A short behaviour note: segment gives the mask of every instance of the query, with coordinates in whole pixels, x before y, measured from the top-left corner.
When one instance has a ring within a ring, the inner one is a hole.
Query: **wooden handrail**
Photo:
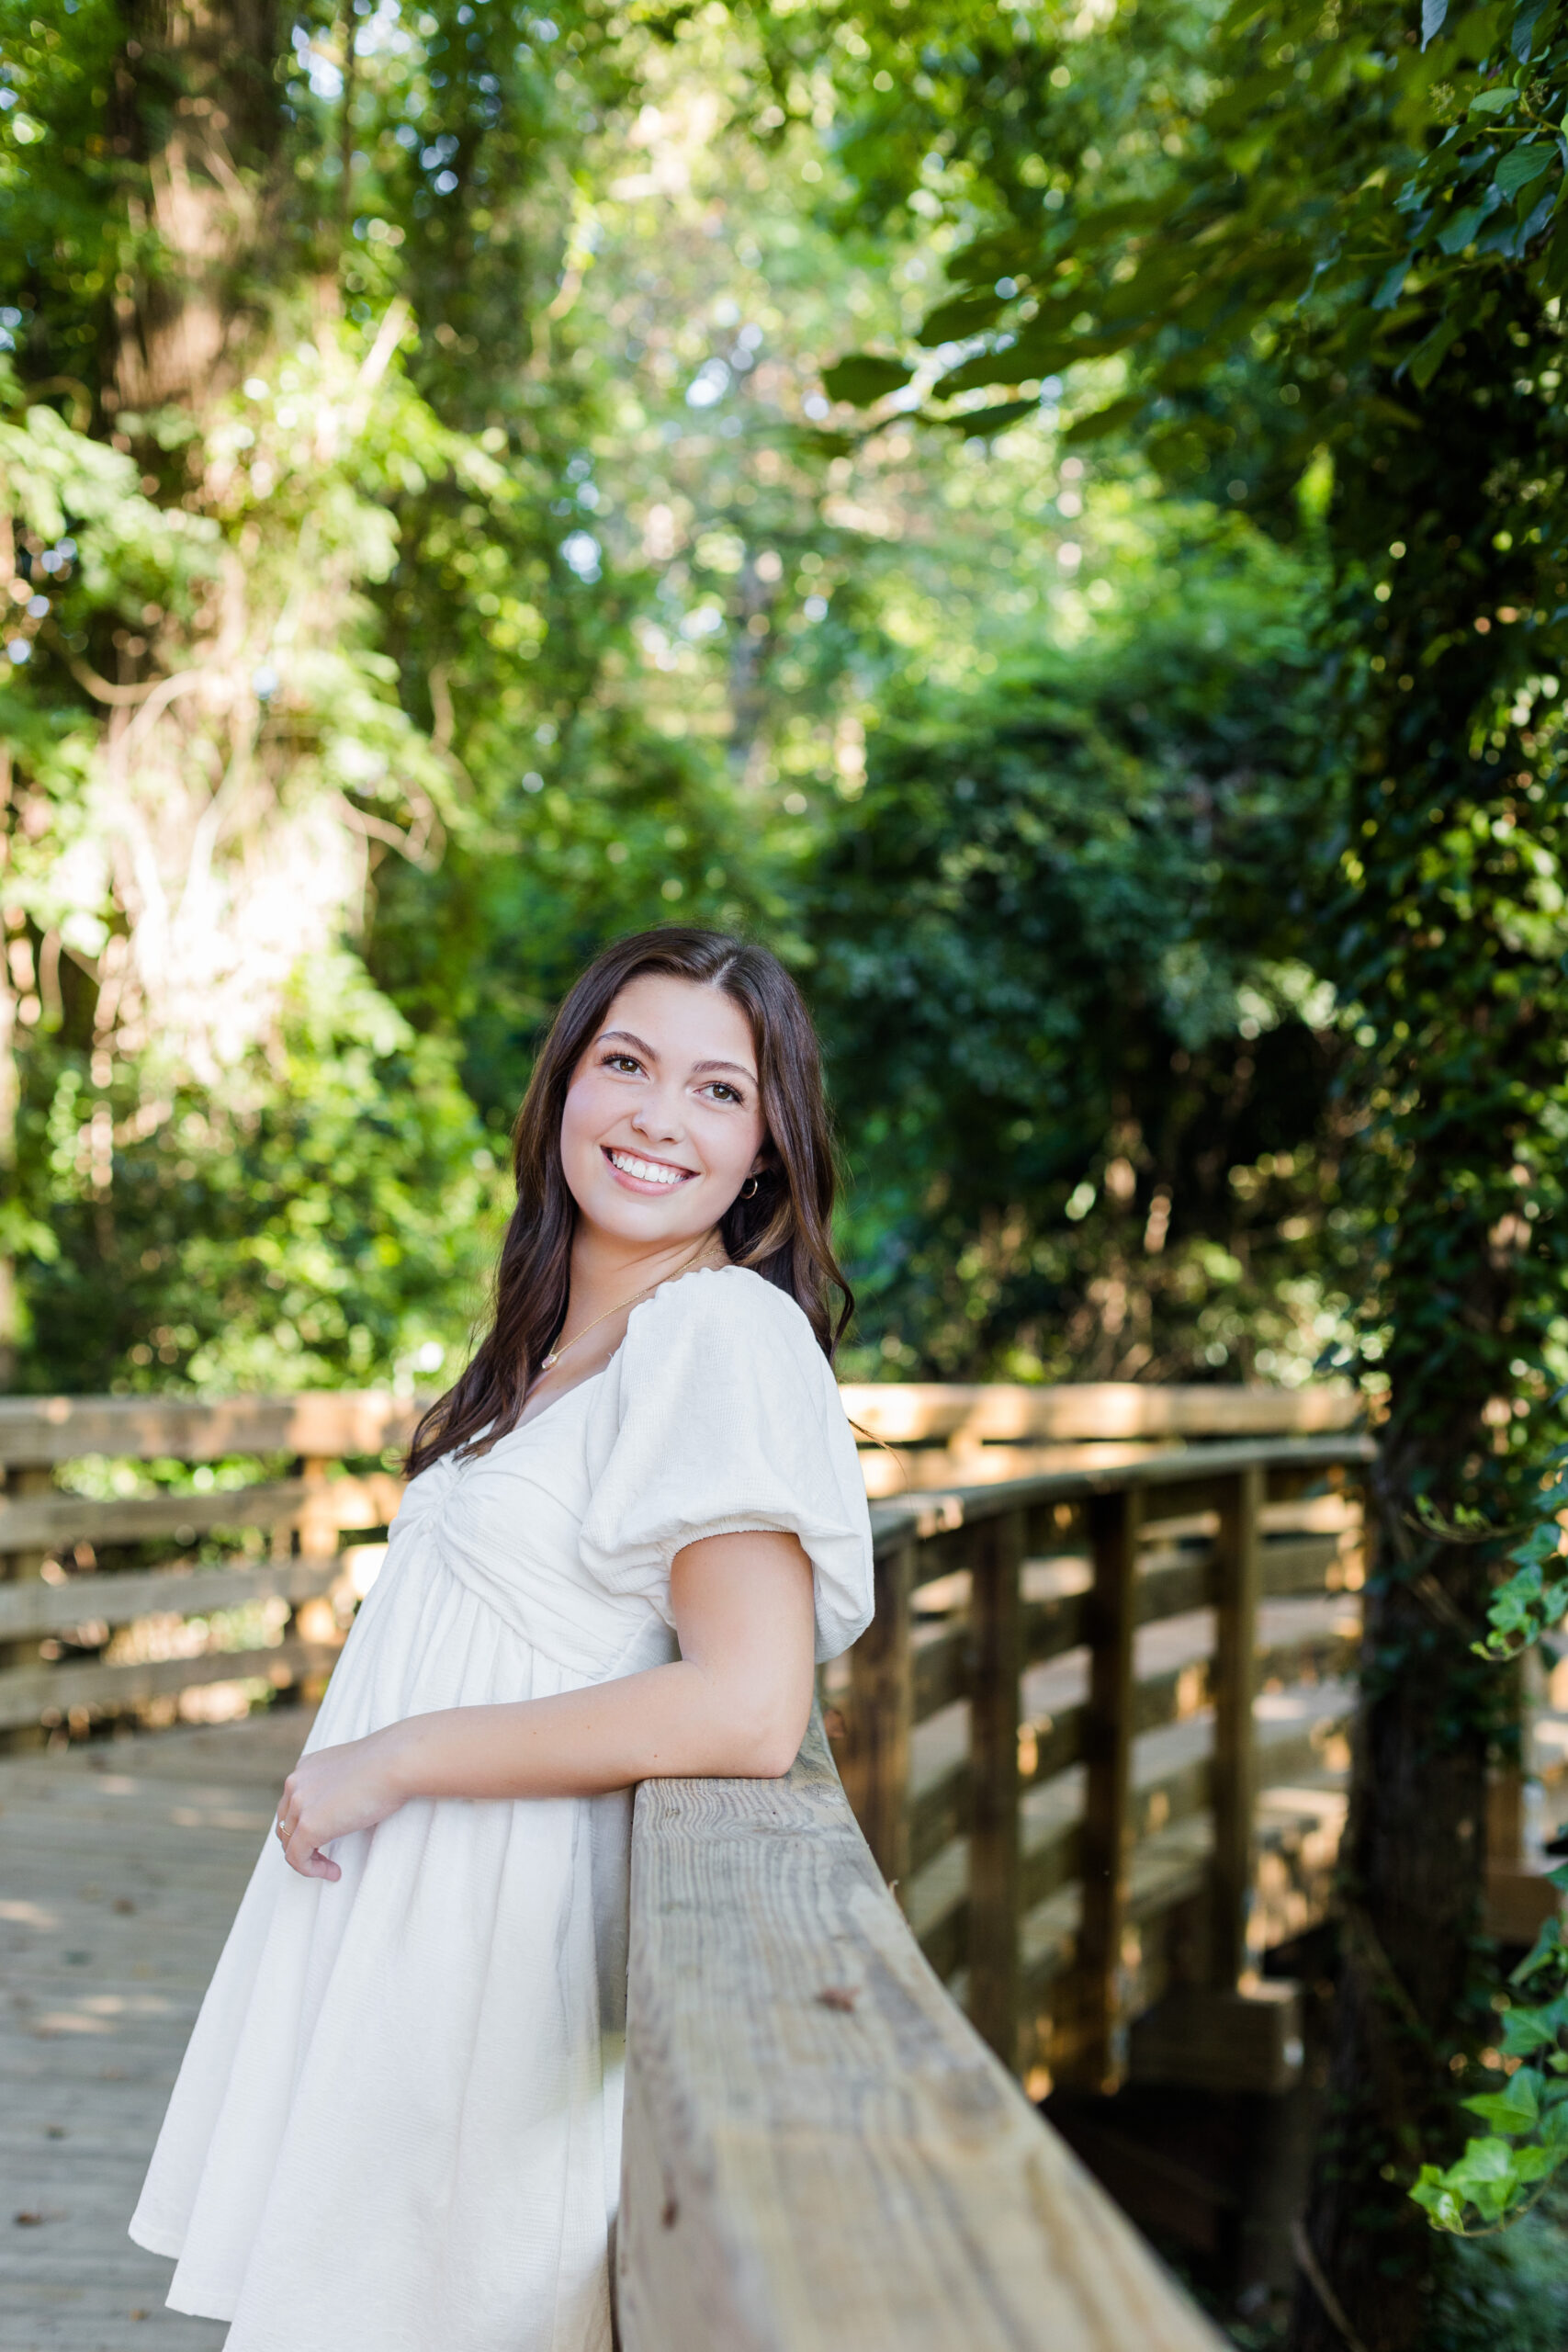
[[[271,1396],[197,1397],[177,1396],[0,1397],[0,1464],[55,1464],[90,1454],[203,1463],[231,1455],[278,1453],[337,1458],[376,1456],[406,1444],[422,1407],[419,1402],[376,1391],[344,1391]]]
[[[874,1547],[880,1555],[911,1537],[921,1543],[1021,1508],[1134,1489],[1153,1489],[1145,1515],[1151,1517],[1175,1500],[1179,1508],[1199,1509],[1234,1476],[1249,1469],[1309,1472],[1342,1464],[1367,1464],[1376,1458],[1376,1442],[1365,1435],[1258,1440],[1156,1453],[1109,1465],[1055,1470],[983,1485],[952,1487],[871,1506]]]
[[[849,1384],[841,1389],[847,1412],[869,1436],[893,1446],[959,1442],[986,1446],[1062,1442],[1323,1434],[1351,1427],[1362,1409],[1354,1391],[1325,1385],[1300,1390],[1213,1385],[1168,1387],[1132,1383],[1085,1383],[1036,1387],[1009,1385]],[[57,1463],[87,1453],[208,1461],[230,1454],[281,1453],[337,1457],[375,1455],[406,1444],[422,1405],[380,1390],[218,1398],[184,1396],[0,1397],[0,1464]]]
[[[1221,2341],[967,2025],[915,1945],[856,1826],[817,1721],[790,1775],[781,1782],[650,1781],[638,1790],[634,1825],[626,2095],[617,2281],[623,2352],[1216,2352]]]
[[[933,1443],[1008,1444],[1185,1437],[1203,1438],[1327,1434],[1356,1427],[1364,1414],[1363,1399],[1347,1384],[1323,1383],[1294,1390],[1259,1385],[1085,1383],[1034,1386],[1014,1384],[845,1384],[841,1391],[848,1414],[870,1437],[894,1446]]]

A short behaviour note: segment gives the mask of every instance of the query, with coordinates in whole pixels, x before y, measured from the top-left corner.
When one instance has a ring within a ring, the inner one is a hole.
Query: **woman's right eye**
[[[641,1068],[635,1057],[625,1053],[613,1053],[605,1057],[604,1066],[635,1073]]]

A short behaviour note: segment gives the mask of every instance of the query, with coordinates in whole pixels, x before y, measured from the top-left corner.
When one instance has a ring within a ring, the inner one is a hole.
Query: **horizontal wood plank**
[[[637,1792],[635,1832],[624,2196],[617,2252],[624,2352],[1214,2352],[1218,2338],[969,2029],[917,1950],[853,1823],[816,1726],[785,1782],[649,1782]]]
[[[335,1645],[288,1640],[275,1646],[238,1652],[209,1652],[191,1657],[117,1665],[43,1666],[12,1669],[0,1674],[0,1730],[38,1722],[44,1713],[84,1707],[95,1713],[118,1713],[195,1687],[231,1680],[266,1679],[280,1689],[305,1677],[330,1673],[339,1653]]]
[[[936,1631],[923,1628],[916,1634],[912,1647],[913,1723],[918,1724],[966,1695],[968,1681],[968,1636],[963,1623]]]
[[[344,1391],[278,1396],[7,1397],[0,1400],[0,1465],[56,1464],[87,1454],[205,1462],[233,1455],[280,1453],[329,1458],[373,1456],[407,1444],[423,1404],[378,1391]]]
[[[1020,1881],[1021,1916],[1077,1881],[1082,1876],[1081,1823],[1075,1821],[1055,1828],[1047,1839],[1038,1845],[1026,1848],[1021,1860]]]
[[[845,1384],[841,1390],[847,1413],[869,1437],[891,1445],[966,1442],[974,1444],[1182,1437],[1204,1438],[1327,1434],[1354,1427],[1364,1410],[1360,1398],[1349,1385],[1323,1383],[1295,1391],[1256,1385],[1084,1383],[1035,1387],[1013,1384]]]
[[[912,1797],[909,1811],[909,1871],[913,1876],[949,1844],[968,1833],[970,1815],[970,1766],[966,1753]]]
[[[189,1539],[217,1528],[273,1527],[296,1516],[310,1488],[302,1478],[252,1486],[221,1493],[180,1492],[101,1500],[63,1493],[9,1502],[0,1499],[0,1555],[23,1549],[55,1549],[84,1542],[97,1544],[172,1536]]]
[[[295,1603],[328,1590],[342,1577],[348,1564],[344,1555],[300,1555],[278,1563],[239,1563],[213,1568],[176,1569],[138,1574],[81,1575],[56,1585],[39,1579],[0,1585],[0,1640],[27,1639],[67,1634],[95,1623],[117,1627],[144,1617],[169,1614],[198,1616],[274,1597]]]
[[[1058,1657],[1081,1645],[1085,1639],[1086,1594],[1078,1591],[1033,1600],[1026,1599],[1023,1605],[1023,1655],[1026,1665],[1037,1665]]]
[[[1163,1560],[1156,1566],[1143,1566],[1138,1578],[1134,1605],[1134,1623],[1139,1626],[1153,1623],[1210,1605],[1213,1596],[1214,1555],[1212,1546],[1183,1557]]]
[[[325,1516],[338,1531],[368,1529],[388,1524],[399,1508],[404,1482],[389,1472],[354,1477],[292,1479],[218,1491],[167,1490],[156,1495],[100,1500],[62,1493],[0,1504],[0,1555],[28,1549],[59,1550],[85,1542],[96,1545],[171,1537],[185,1542],[213,1531],[284,1526],[307,1513],[314,1526]]]
[[[1113,1469],[1059,1472],[981,1486],[964,1486],[872,1506],[873,1538],[878,1551],[913,1536],[922,1544],[919,1575],[942,1575],[965,1565],[962,1532],[978,1521],[1026,1505],[1077,1501],[1089,1496],[1134,1489],[1144,1492],[1147,1522],[1214,1509],[1224,1498],[1226,1479],[1254,1464],[1289,1482],[1311,1480],[1337,1465],[1360,1465],[1375,1458],[1373,1441],[1354,1431],[1338,1437],[1283,1438],[1215,1443],[1153,1453]]]
[[[1305,1533],[1298,1535],[1267,1537],[1260,1546],[1262,1592],[1266,1597],[1280,1598],[1325,1590],[1329,1573],[1340,1557],[1338,1535],[1331,1533]]]

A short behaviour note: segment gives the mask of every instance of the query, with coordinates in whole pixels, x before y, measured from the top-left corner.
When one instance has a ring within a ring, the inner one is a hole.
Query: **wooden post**
[[[1020,1851],[1018,1745],[1023,1658],[1021,1577],[1026,1538],[1026,1515],[1016,1510],[979,1521],[972,1531],[970,1561],[973,1651],[970,1746],[971,1804],[968,1952],[969,2015],[978,2032],[1009,2069],[1016,2069],[1020,1994],[1019,1945],[1019,1862]]]
[[[49,1464],[13,1464],[3,1476],[4,1493],[8,1499],[19,1501],[53,1491],[53,1472]],[[0,1552],[0,1578],[9,1581],[39,1578],[46,1555],[41,1548]],[[28,1751],[42,1746],[45,1736],[40,1726],[28,1724],[0,1732],[0,1753]],[[0,1668],[37,1666],[40,1660],[39,1644],[32,1641],[0,1644]]]
[[[913,1706],[910,1598],[914,1583],[916,1544],[912,1536],[876,1558],[874,1621],[851,1651],[850,1722],[843,1776],[852,1809],[883,1876],[896,1889],[908,1873],[909,1845],[909,1743]]]
[[[1214,1688],[1215,1719],[1211,1787],[1214,1836],[1208,1979],[1217,1988],[1233,1991],[1246,1965],[1247,1917],[1251,1901],[1257,1771],[1254,1724],[1258,1614],[1261,1585],[1260,1508],[1264,1498],[1264,1473],[1257,1465],[1242,1470],[1225,1483],[1216,1549]]]
[[[296,1471],[305,1484],[306,1494],[296,1521],[296,1541],[299,1554],[310,1556],[331,1555],[339,1548],[334,1504],[327,1480],[332,1458],[315,1455],[299,1458]],[[291,1608],[284,1631],[285,1641],[301,1640],[323,1647],[336,1640],[336,1626],[331,1600],[326,1595],[319,1595]],[[298,1683],[299,1695],[306,1704],[316,1704],[325,1693],[327,1674],[307,1672]]]
[[[1122,2069],[1116,2045],[1119,2005],[1118,1987],[1128,1898],[1131,1842],[1131,1779],[1136,1573],[1144,1497],[1135,1489],[1094,1497],[1089,1512],[1095,1581],[1087,1599],[1091,1689],[1083,1733],[1087,1786],[1082,1838],[1083,1896],[1077,1959],[1079,1997],[1077,2045],[1064,2072],[1078,2087],[1111,2088]]]

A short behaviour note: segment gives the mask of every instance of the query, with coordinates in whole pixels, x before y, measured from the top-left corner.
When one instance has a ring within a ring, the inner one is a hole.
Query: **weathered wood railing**
[[[851,1814],[818,1723],[788,1779],[779,1782],[649,1782],[637,1792],[634,1837],[626,2100],[617,2279],[623,2352],[1221,2352],[1221,2342],[962,2017],[917,1947]]]
[[[1311,1826],[1325,1878],[1336,1832],[1361,1570],[1355,1474],[1371,1453],[1344,1396],[1213,1390],[848,1391],[853,1417],[897,1453],[868,1454],[868,1484],[907,1490],[874,1507],[878,1609],[871,1632],[823,1677],[825,1713],[781,1783],[650,1782],[637,1796],[620,2293],[624,2352],[1214,2352],[1215,2337],[1018,2087],[1101,2087],[1122,2075],[1281,2088],[1296,2067],[1289,1991],[1256,1983],[1247,1964],[1300,1919],[1308,1892],[1264,1883],[1258,1852],[1282,1819]],[[96,1718],[240,1712],[257,1693],[323,1680],[402,1490],[397,1466],[416,1408],[383,1395],[265,1400],[0,1400],[0,1731],[20,1737],[85,1733]]]
[[[31,1727],[85,1729],[96,1716],[243,1707],[245,1690],[309,1684],[324,1675],[401,1494],[399,1463],[418,1410],[412,1402],[373,1391],[286,1397],[0,1398],[0,1735]],[[1107,1442],[1144,1452],[1159,1437],[1318,1428],[1345,1419],[1352,1401],[1331,1391],[1148,1389],[1112,1384],[1070,1389],[849,1387],[845,1402],[861,1427],[896,1451],[867,1446],[868,1480],[897,1487],[1010,1475],[1035,1464],[1042,1448],[1056,1462],[1061,1442],[1089,1439],[1096,1460]]]
[[[1324,1621],[1324,1596],[1359,1583],[1358,1520],[1347,1480],[1371,1448],[1349,1435],[1215,1446],[919,1497],[875,1510],[878,1610],[873,1629],[828,1679],[829,1713],[859,1829],[818,1721],[784,1783],[649,1782],[637,1792],[634,1836],[626,2132],[617,2273],[624,2352],[1213,2352],[1220,2341],[1016,2086],[1017,2071],[1101,2086],[1120,2071],[1133,2001],[1125,1961],[1129,1926],[1188,1911],[1188,1950],[1168,1957],[1187,1997],[1164,2064],[1250,2088],[1283,2087],[1296,2067],[1290,2002],[1243,1987],[1258,1763],[1254,1721],[1256,1684],[1346,1668],[1355,1627]],[[1309,1778],[1316,1721],[1337,1722],[1344,1700],[1327,1690],[1288,1760]],[[1269,1623],[1306,1596],[1316,1623]],[[1173,1731],[1184,1753],[1139,1765]],[[1190,1637],[1163,1657],[1150,1650],[1175,1627]],[[1162,1827],[1183,1840],[1175,1855],[1153,1854]]]
[[[864,1438],[879,1450],[864,1454],[869,1493],[883,1498],[923,1488],[984,1482],[1062,1468],[1113,1465],[1178,1442],[1334,1434],[1359,1425],[1360,1400],[1347,1384],[1325,1383],[1301,1388],[1113,1382],[1032,1386],[1013,1384],[849,1384],[842,1390],[846,1408]]]
[[[1304,1783],[1307,1808],[1335,1777],[1325,1752],[1347,1713],[1358,1633],[1359,1515],[1348,1486],[1371,1442],[1345,1435],[1224,1442],[876,1507],[877,1615],[872,1630],[828,1679],[829,1720],[852,1805],[927,1955],[998,2056],[1023,2075],[1100,2087],[1123,2071],[1129,2022],[1168,1985],[1184,1988],[1188,2038],[1237,2081],[1262,2089],[1288,2065],[1289,2005],[1260,1993],[1261,2017],[1234,2015],[1247,1952],[1259,1784]]]
[[[417,1409],[406,1401],[369,1392],[283,1397],[0,1399],[0,1734],[38,1726],[85,1731],[96,1714],[203,1713],[202,1690],[219,1709],[242,1712],[255,1691],[310,1683],[329,1673],[360,1585],[403,1489],[396,1464]]]

